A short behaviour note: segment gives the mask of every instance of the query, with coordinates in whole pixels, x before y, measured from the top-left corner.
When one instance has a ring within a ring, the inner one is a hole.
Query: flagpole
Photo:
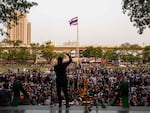
[[[79,67],[79,57],[80,57],[79,53],[80,55],[79,50],[79,44],[80,46],[79,41],[79,26],[78,28],[79,24],[78,22],[77,27],[77,67]]]
[[[79,22],[77,25],[77,70],[76,68],[77,74],[77,90],[79,86],[79,81],[78,83],[79,79],[79,53],[80,55],[79,50],[79,44],[80,46],[79,41]]]
[[[78,16],[75,17],[69,20],[70,27],[72,25],[78,26],[77,27],[77,35],[76,46],[76,50],[77,64],[77,68],[79,65],[79,53],[80,55],[79,50],[79,44],[80,46],[79,41],[79,29]]]

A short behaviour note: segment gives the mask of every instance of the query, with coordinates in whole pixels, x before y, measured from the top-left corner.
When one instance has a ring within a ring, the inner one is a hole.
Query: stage
[[[150,107],[132,107],[128,108],[116,107],[109,107],[105,108],[97,107],[99,108],[93,107],[91,109],[91,111],[86,111],[83,106],[71,106],[71,107],[67,109],[64,107],[61,109],[59,109],[59,108],[55,106],[56,107],[46,106],[29,106],[23,105],[25,106],[11,107],[12,106],[6,107],[2,107],[1,105],[0,109],[0,113],[150,113]]]

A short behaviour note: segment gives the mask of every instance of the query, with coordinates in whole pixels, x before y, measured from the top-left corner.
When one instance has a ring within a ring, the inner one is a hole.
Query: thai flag
[[[75,17],[69,20],[70,27],[72,25],[78,25],[78,17]]]

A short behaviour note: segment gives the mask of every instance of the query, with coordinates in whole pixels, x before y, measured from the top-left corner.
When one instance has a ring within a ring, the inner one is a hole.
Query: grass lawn
[[[20,65],[16,64],[6,64],[8,65],[4,64],[2,65],[1,63],[0,65],[0,72],[7,72],[9,69],[14,70],[18,68],[21,70],[29,69],[33,70],[32,69],[40,68],[39,69],[44,71],[48,71],[49,67],[52,67],[49,65],[22,65],[18,64]]]

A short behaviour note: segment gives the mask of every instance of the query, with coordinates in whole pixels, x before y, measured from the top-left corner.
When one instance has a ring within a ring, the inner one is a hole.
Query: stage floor
[[[132,107],[128,108],[116,107],[111,107],[103,108],[99,107],[98,109],[94,107],[93,106],[91,111],[86,111],[83,106],[72,106],[68,109],[64,108],[64,107],[61,109],[57,108],[59,107],[42,106],[22,106],[14,107],[8,106],[10,107],[0,107],[0,113],[150,113],[150,107]]]

